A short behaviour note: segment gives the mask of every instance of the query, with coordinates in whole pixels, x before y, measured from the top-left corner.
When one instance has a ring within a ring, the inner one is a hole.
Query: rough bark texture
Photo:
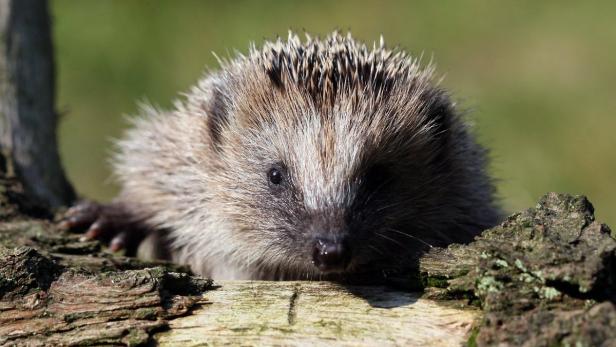
[[[74,192],[64,175],[60,162],[57,147],[56,132],[57,116],[55,112],[55,85],[53,50],[50,31],[50,20],[46,0],[0,0],[0,148],[7,159],[6,163],[9,173],[19,177],[29,195],[37,200],[36,203],[55,208],[70,203],[74,198]]]
[[[422,274],[427,281],[443,288],[431,291],[432,297],[449,298],[467,297],[470,302],[476,301],[483,311],[483,317],[470,341],[470,345],[553,346],[583,346],[616,345],[616,240],[608,227],[595,221],[592,206],[585,197],[551,193],[543,197],[536,207],[511,216],[501,225],[485,232],[472,244],[465,246],[453,245],[446,249],[436,249],[422,259]]]
[[[62,231],[50,220],[32,218],[31,213],[41,214],[32,209],[20,185],[15,179],[8,178],[0,171],[0,234],[0,346],[26,345],[30,346],[67,345],[136,345],[149,343],[152,332],[167,329],[169,319],[186,314],[194,307],[204,302],[201,294],[211,286],[211,281],[190,276],[185,269],[167,263],[144,262],[104,252],[97,241],[80,241],[80,236]]]

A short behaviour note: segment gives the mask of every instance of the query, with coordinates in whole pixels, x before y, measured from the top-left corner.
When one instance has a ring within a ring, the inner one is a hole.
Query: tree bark
[[[57,124],[57,115],[55,111],[55,77],[53,51],[50,29],[50,20],[47,0],[0,0],[0,147],[6,159],[6,169],[9,174],[14,175],[23,183],[27,195],[36,202],[52,209],[71,203],[76,195],[64,174],[57,148],[56,128]]]

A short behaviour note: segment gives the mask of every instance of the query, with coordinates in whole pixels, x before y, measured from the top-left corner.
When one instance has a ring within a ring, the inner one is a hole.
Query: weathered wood
[[[0,344],[26,344],[30,346],[102,344],[117,344],[134,345],[149,341],[149,332],[166,327],[166,319],[184,314],[194,305],[202,300],[199,296],[183,296],[171,291],[165,291],[169,281],[183,280],[179,277],[165,278],[168,274],[160,269],[149,269],[99,275],[84,274],[68,271],[61,274],[50,283],[30,283],[30,289],[36,289],[19,295],[10,295],[11,300],[0,300]],[[20,248],[13,252],[0,252],[0,257],[7,263],[7,257],[40,265],[43,258],[30,248]],[[12,269],[4,268],[4,275]],[[53,263],[48,262],[46,267],[53,267]]]
[[[393,290],[382,286],[345,286],[328,282],[275,282],[253,281],[226,281],[219,283],[221,287],[205,294],[209,304],[201,307],[188,316],[172,320],[169,331],[156,334],[155,338],[161,346],[231,345],[258,346],[304,346],[309,345],[350,346],[461,346],[467,339],[473,322],[479,315],[478,309],[448,307],[431,300],[422,299],[421,294]]]
[[[7,159],[6,166],[9,173],[17,176],[24,185],[26,192],[39,203],[53,208],[68,204],[74,199],[74,193],[64,174],[58,155],[56,134],[57,116],[55,110],[55,83],[53,49],[50,30],[50,19],[46,0],[0,0],[0,148]]]
[[[0,171],[0,240],[0,346],[134,345],[149,343],[153,332],[167,327],[169,319],[185,314],[203,301],[201,294],[211,285],[211,281],[193,277],[185,273],[186,269],[162,262],[145,262],[105,252],[97,241],[80,241],[80,235],[67,233],[48,220],[32,218],[27,214],[29,205],[18,181],[4,177]]]

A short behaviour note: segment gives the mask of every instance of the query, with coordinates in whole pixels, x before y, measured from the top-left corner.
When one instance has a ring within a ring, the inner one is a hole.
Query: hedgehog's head
[[[287,278],[312,277],[316,274],[350,271],[383,260],[394,264],[430,245],[447,243],[453,238],[443,233],[443,228],[460,222],[450,190],[465,173],[456,173],[456,151],[463,152],[465,148],[453,149],[452,133],[466,137],[463,125],[455,115],[449,99],[430,83],[430,69],[420,69],[417,63],[401,52],[388,50],[382,44],[371,49],[351,39],[334,33],[325,40],[312,39],[302,42],[293,34],[287,41],[268,42],[259,50],[253,48],[249,54],[224,63],[221,71],[205,79],[189,98],[191,110],[207,116],[208,141],[215,155],[208,167],[209,185],[216,190],[213,203],[230,225],[239,251],[233,253],[243,256],[236,262]]]

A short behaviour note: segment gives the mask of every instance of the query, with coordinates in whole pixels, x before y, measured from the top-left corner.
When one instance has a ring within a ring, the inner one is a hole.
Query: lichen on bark
[[[478,324],[472,342],[478,345],[514,345],[539,346],[568,345],[593,346],[605,343],[616,343],[616,242],[607,226],[594,221],[593,207],[585,197],[551,193],[543,197],[536,207],[513,215],[500,225],[485,232],[472,243],[465,246],[453,245],[446,249],[435,250],[424,257],[421,266],[424,277],[447,278],[447,285],[437,293],[443,298],[464,296],[477,302],[483,310],[483,318]],[[445,267],[442,259],[448,259]]]

